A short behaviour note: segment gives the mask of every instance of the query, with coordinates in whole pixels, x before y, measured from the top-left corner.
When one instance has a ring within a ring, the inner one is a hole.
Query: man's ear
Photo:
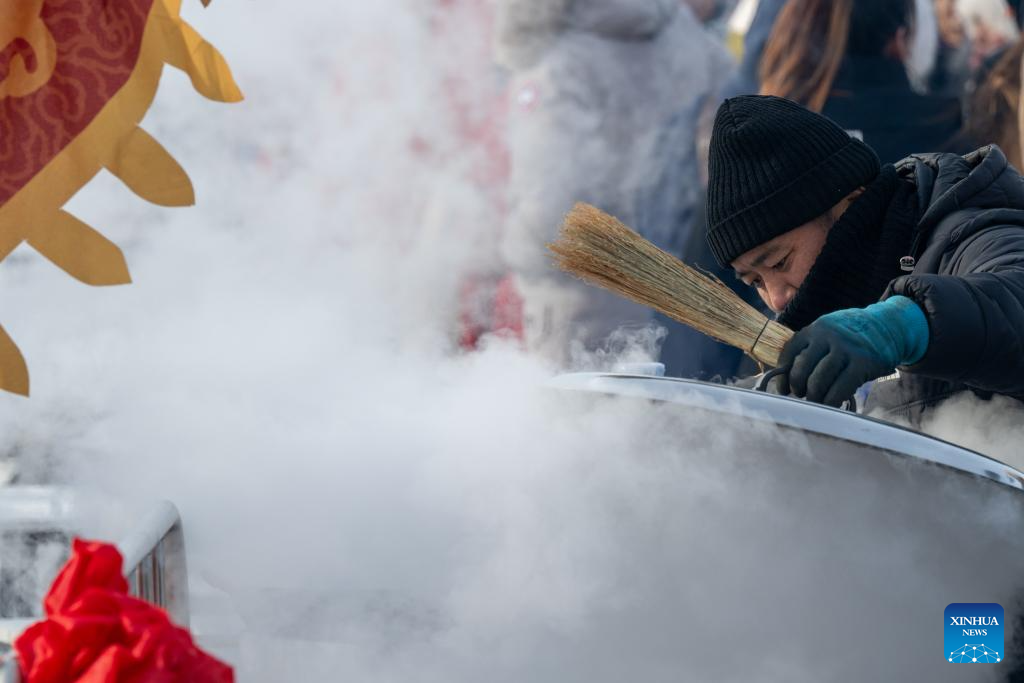
[[[838,221],[855,200],[859,198],[865,191],[866,187],[859,187],[844,198],[822,217],[824,220],[823,225],[830,229],[833,224]]]

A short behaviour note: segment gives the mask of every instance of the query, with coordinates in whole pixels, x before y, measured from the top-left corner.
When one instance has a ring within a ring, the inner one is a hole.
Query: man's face
[[[826,215],[779,236],[743,254],[731,263],[737,277],[750,286],[755,287],[763,300],[777,314],[782,312],[798,291],[824,246],[831,223],[830,216]]]
[[[865,188],[858,188],[825,214],[816,219],[752,249],[730,263],[737,277],[750,286],[754,286],[766,304],[777,314],[783,311],[801,287],[811,268],[823,249],[829,229],[841,218],[852,203],[863,194]]]

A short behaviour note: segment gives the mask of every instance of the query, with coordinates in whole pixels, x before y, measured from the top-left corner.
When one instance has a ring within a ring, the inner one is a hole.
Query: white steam
[[[1020,499],[1006,490],[840,446],[829,448],[759,422],[628,401],[589,400],[542,387],[556,369],[497,339],[476,355],[459,354],[453,339],[461,276],[494,267],[488,204],[470,171],[479,150],[461,140],[445,94],[446,78],[466,64],[483,29],[467,24],[432,34],[426,3],[320,2],[291,13],[286,7],[222,2],[187,16],[227,55],[249,99],[232,107],[202,102],[179,73],[168,72],[147,126],[186,167],[196,184],[199,206],[178,212],[148,207],[106,175],[77,197],[70,209],[126,247],[136,283],[126,288],[93,291],[72,281],[26,249],[0,267],[5,325],[30,358],[34,398],[0,400],[3,447],[38,479],[68,482],[104,504],[93,523],[112,539],[131,521],[116,513],[157,497],[173,499],[184,515],[191,572],[204,595],[219,594],[225,634],[211,633],[209,644],[236,666],[241,681],[702,681],[995,680],[1005,667],[951,668],[941,657],[941,612],[951,602],[1001,601],[1011,615],[1024,578]],[[642,330],[615,349],[614,359],[644,360],[658,333]],[[472,92],[489,98],[491,83]]]
[[[921,430],[933,436],[979,452],[999,460],[1020,470],[1024,470],[1024,450],[1020,447],[1024,440],[1024,425],[1021,421],[1022,409],[1020,401],[999,395],[990,400],[982,400],[966,392],[947,401],[927,415]]]

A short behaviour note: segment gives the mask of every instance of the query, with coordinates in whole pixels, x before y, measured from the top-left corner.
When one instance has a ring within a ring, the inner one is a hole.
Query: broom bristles
[[[658,311],[711,337],[742,350],[761,364],[776,367],[782,348],[793,335],[791,330],[767,318],[745,302],[719,280],[690,267],[671,255],[661,250],[613,217],[588,204],[580,203],[567,215],[558,240],[549,246],[560,268],[588,283],[607,289],[635,302]]]

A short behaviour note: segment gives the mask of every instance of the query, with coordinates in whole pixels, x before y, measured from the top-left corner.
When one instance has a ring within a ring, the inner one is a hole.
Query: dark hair
[[[760,67],[761,93],[783,97],[797,101],[819,113],[827,100],[840,67],[847,54],[870,56],[881,55],[899,29],[912,29],[915,16],[915,0],[789,0],[780,13],[764,51]]]

